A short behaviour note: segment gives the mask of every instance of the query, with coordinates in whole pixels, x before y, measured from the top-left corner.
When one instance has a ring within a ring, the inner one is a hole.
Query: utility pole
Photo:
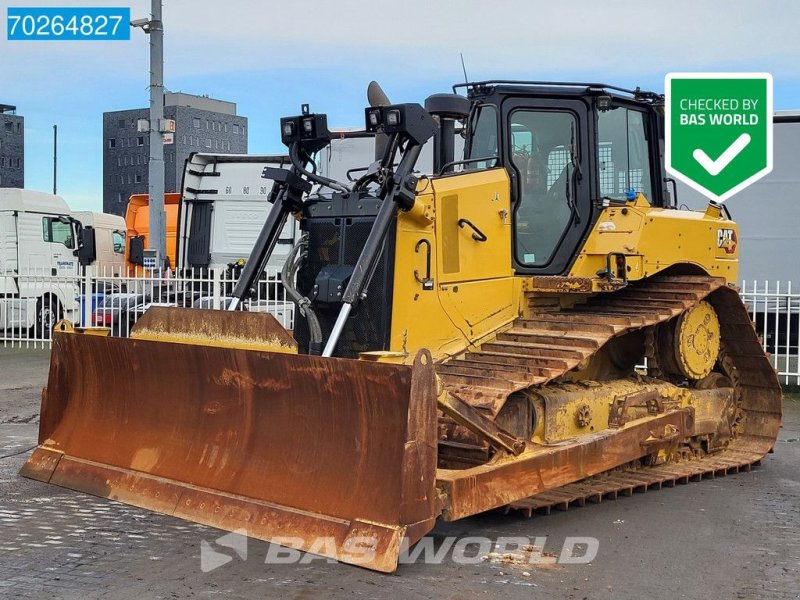
[[[53,195],[57,195],[57,124],[54,124],[53,127]]]
[[[165,177],[163,141],[164,121],[163,47],[162,0],[151,0],[151,20],[141,19],[130,22],[133,27],[141,27],[150,37],[150,100],[149,123],[149,162],[148,179],[150,247],[157,250],[162,268],[166,259],[166,218],[164,208],[164,181]]]

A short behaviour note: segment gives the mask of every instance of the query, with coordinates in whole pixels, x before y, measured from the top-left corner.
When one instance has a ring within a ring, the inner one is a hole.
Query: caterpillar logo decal
[[[731,229],[717,229],[717,247],[725,250],[726,255],[735,253],[737,246],[737,236],[735,230]]]

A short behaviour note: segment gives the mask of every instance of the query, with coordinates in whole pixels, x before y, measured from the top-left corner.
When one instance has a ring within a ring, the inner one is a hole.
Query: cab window
[[[576,118],[572,113],[564,111],[526,110],[513,111],[510,116],[510,143],[511,160],[519,173],[520,193],[515,209],[515,249],[517,262],[526,266],[543,266],[550,262],[564,233],[570,224],[576,196],[573,155],[577,130]]]
[[[469,162],[465,164],[465,170],[481,170],[497,166],[498,146],[498,124],[497,109],[492,105],[482,105],[474,112],[469,124],[470,130],[469,142],[466,147],[465,160],[476,159],[494,159]]]
[[[115,231],[112,234],[113,252],[119,254],[124,254],[125,250],[125,232]]]
[[[598,145],[599,187],[601,196],[616,199],[633,199],[638,192],[642,194],[652,202],[652,187],[646,126],[643,113],[624,107],[617,107],[598,113]]]
[[[75,242],[72,224],[68,222],[64,223],[56,217],[43,217],[43,241],[53,243],[57,243],[62,244],[69,249],[75,249]]]

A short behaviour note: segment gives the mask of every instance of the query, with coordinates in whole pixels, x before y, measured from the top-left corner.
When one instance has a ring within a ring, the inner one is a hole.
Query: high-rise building
[[[0,104],[0,187],[24,188],[24,117],[16,114],[16,106]]]
[[[198,96],[182,93],[165,93],[164,118],[174,120],[176,129],[171,142],[164,145],[165,183],[165,192],[179,192],[185,161],[192,152],[247,153],[247,118],[236,114],[236,104],[203,96]],[[148,193],[149,133],[138,133],[137,120],[149,120],[149,108],[107,112],[103,114],[103,212],[124,215],[129,197],[133,194]]]

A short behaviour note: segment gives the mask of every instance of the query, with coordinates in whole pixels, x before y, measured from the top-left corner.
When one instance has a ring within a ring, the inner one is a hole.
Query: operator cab
[[[568,270],[604,204],[623,204],[642,194],[652,206],[664,206],[666,195],[663,185],[663,96],[651,93],[598,84],[487,81],[454,86],[454,91],[465,86],[472,108],[467,122],[464,170],[475,170],[501,167],[507,170],[510,178],[513,219],[513,263],[516,272],[524,274],[560,275]]]

